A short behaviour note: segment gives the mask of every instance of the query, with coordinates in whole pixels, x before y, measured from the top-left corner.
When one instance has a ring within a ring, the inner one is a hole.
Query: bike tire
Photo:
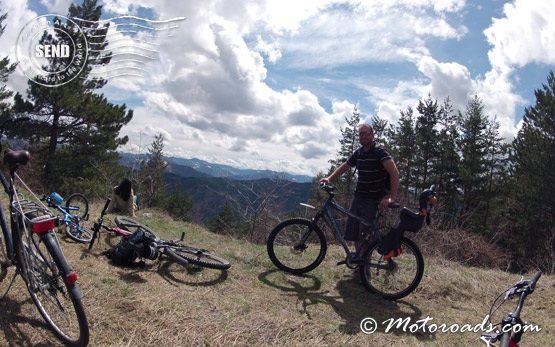
[[[89,243],[92,241],[94,232],[91,229],[84,226],[76,223],[71,222],[67,224],[65,230],[66,235],[76,242],[85,243]]]
[[[360,273],[362,281],[368,290],[379,295],[384,298],[390,300],[397,300],[406,296],[413,292],[419,284],[422,278],[424,270],[424,260],[420,250],[414,242],[406,237],[401,237],[400,242],[402,253],[388,260],[384,260],[383,255],[379,254],[378,249],[380,244],[380,240],[375,240],[369,245],[368,249],[363,255],[363,271]]]
[[[157,235],[156,234],[155,232],[145,225],[141,223],[130,217],[125,216],[117,215],[114,220],[117,226],[128,231],[133,232],[140,228],[153,234],[153,235]]]
[[[62,280],[67,278],[71,271],[55,237],[49,232],[41,237],[33,233],[29,237],[23,236],[19,238],[18,253],[18,262],[21,274],[33,301],[39,312],[56,336],[65,344],[69,346],[84,346],[88,344],[89,338],[89,329],[86,315],[82,301],[82,294],[77,283]]]
[[[294,218],[282,222],[275,227],[270,233],[267,240],[267,251],[270,259],[274,265],[283,271],[294,274],[303,274],[316,268],[323,260],[327,251],[327,242],[324,234],[318,226],[308,219]]]
[[[182,266],[187,266],[188,264],[192,264],[208,268],[224,270],[229,269],[231,265],[228,261],[220,257],[214,255],[205,250],[188,246],[170,246],[166,248],[166,252],[171,259]]]
[[[79,217],[79,219],[85,218],[87,216],[89,208],[89,203],[87,198],[83,194],[79,193],[74,193],[67,198],[65,206],[67,213],[71,214],[71,215]]]

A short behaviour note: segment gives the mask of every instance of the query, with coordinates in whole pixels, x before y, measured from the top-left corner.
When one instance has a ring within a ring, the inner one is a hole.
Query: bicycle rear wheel
[[[73,193],[66,201],[66,211],[70,214],[78,217],[81,219],[86,217],[88,213],[89,205],[88,201],[84,195],[80,193]]]
[[[19,240],[18,256],[21,273],[33,301],[42,316],[58,338],[65,344],[71,346],[83,346],[88,344],[89,338],[89,331],[87,319],[81,299],[82,295],[73,275],[63,255],[55,238],[51,233],[47,233],[41,239],[36,233],[28,237],[24,235]]]
[[[424,260],[420,251],[414,242],[408,238],[402,237],[400,240],[400,247],[402,252],[398,255],[386,260],[378,251],[380,242],[377,240],[371,243],[368,249],[363,256],[364,261],[361,276],[363,282],[369,291],[379,294],[379,295],[386,299],[393,300],[397,300],[410,294],[418,285],[422,279],[424,268]]]
[[[68,236],[75,241],[83,243],[87,243],[91,242],[93,235],[93,231],[85,226],[73,222],[69,222],[66,227],[65,231]]]
[[[214,255],[205,250],[189,246],[168,246],[166,249],[168,256],[174,261],[184,266],[192,264],[208,268],[225,270],[230,268],[230,263],[226,260],[220,257]]]
[[[270,258],[274,265],[283,271],[295,274],[302,274],[312,270],[318,266],[324,259],[327,249],[327,243],[323,232],[311,221],[306,219],[295,218],[283,222],[279,224],[271,231],[267,241],[267,251]]]

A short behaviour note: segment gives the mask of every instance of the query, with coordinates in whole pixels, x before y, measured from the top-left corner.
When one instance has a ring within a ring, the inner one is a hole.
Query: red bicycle
[[[183,243],[185,233],[183,231],[179,240],[165,240],[161,239],[148,227],[131,218],[123,216],[116,216],[115,219],[116,226],[109,227],[104,224],[104,218],[106,211],[111,199],[107,199],[103,209],[99,218],[94,224],[92,229],[93,233],[89,246],[90,251],[100,231],[103,230],[126,238],[133,244],[137,246],[134,250],[136,257],[154,260],[163,256],[166,256],[183,267],[191,264],[203,267],[215,269],[225,270],[230,268],[230,263],[226,260],[210,253],[205,249],[189,246]],[[147,241],[139,244],[136,240],[140,238]]]

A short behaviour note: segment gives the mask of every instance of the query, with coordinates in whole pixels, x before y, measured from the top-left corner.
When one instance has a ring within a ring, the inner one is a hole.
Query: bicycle
[[[57,218],[40,201],[16,173],[19,167],[27,164],[30,159],[30,153],[24,150],[14,151],[8,149],[3,156],[4,162],[9,168],[9,180],[0,171],[0,180],[9,199],[10,209],[10,227],[9,229],[0,203],[0,226],[2,230],[2,240],[4,244],[6,260],[2,262],[2,271],[7,273],[7,268],[15,265],[16,271],[5,296],[19,274],[25,283],[33,302],[48,325],[57,337],[68,346],[83,346],[88,344],[89,338],[89,328],[83,304],[81,300],[83,295],[77,283],[78,275],[67,263],[54,231]],[[16,191],[15,180],[26,188],[36,201],[26,200]]]
[[[58,193],[53,192],[48,195],[43,196],[42,200],[46,202],[48,206],[57,209],[62,215],[59,222],[65,225],[65,233],[72,239],[77,242],[86,243],[90,242],[92,235],[92,231],[84,226],[81,221],[88,219],[88,201],[84,195],[80,193],[74,193],[65,201],[65,205],[63,204],[64,200]]]
[[[340,243],[346,255],[346,259],[337,265],[345,264],[351,269],[359,269],[361,279],[368,290],[390,300],[397,300],[410,294],[420,283],[424,269],[424,260],[420,250],[414,242],[403,235],[405,231],[418,231],[426,218],[429,225],[429,214],[436,201],[433,187],[424,191],[420,197],[421,213],[416,213],[405,207],[401,210],[400,217],[401,222],[384,237],[382,235],[383,228],[379,227],[383,214],[382,210],[378,212],[374,221],[367,221],[355,215],[337,203],[334,198],[334,186],[321,183],[320,187],[328,194],[328,198],[320,209],[306,204],[301,205],[318,211],[312,219],[296,218],[283,221],[271,231],[267,240],[267,252],[274,265],[286,272],[299,275],[315,269],[323,260],[327,251],[327,240],[319,225],[321,218],[329,226],[335,239]],[[335,217],[333,211],[356,219],[371,232],[363,232],[361,241],[355,252],[351,251]],[[390,203],[389,208],[400,208],[399,203]]]
[[[89,251],[92,250],[93,245],[98,236],[99,232],[103,230],[116,235],[132,239],[137,238],[137,233],[143,233],[147,234],[148,244],[137,248],[136,253],[139,257],[154,260],[163,256],[166,256],[173,261],[183,266],[187,266],[191,264],[203,267],[215,269],[226,270],[230,268],[230,263],[226,260],[210,253],[207,250],[182,244],[185,232],[182,232],[180,240],[165,240],[161,239],[148,227],[131,218],[119,215],[115,217],[115,222],[118,227],[109,227],[104,224],[104,218],[111,199],[107,199],[105,204],[98,219],[94,224],[92,238],[89,244]]]
[[[489,347],[492,347],[499,340],[499,347],[517,347],[525,330],[523,326],[528,323],[522,321],[520,317],[526,297],[534,292],[536,284],[541,276],[541,271],[537,271],[531,280],[521,280],[498,296],[492,305],[489,314],[490,326],[501,326],[501,329],[492,334],[486,333],[481,335],[480,339]],[[519,298],[515,311],[507,314],[500,323],[495,324],[491,324],[491,318],[494,312],[498,310],[502,304],[516,296]],[[503,297],[503,301],[496,305],[496,302]]]

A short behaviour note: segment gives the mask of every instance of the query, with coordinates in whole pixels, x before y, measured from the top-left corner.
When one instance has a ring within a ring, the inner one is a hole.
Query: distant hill
[[[183,177],[211,177],[228,178],[234,180],[252,180],[268,178],[274,179],[277,178],[294,182],[303,183],[311,182],[313,177],[305,175],[301,175],[282,172],[278,172],[270,170],[262,170],[239,168],[222,164],[217,164],[194,158],[190,159],[171,157],[165,157],[169,164],[168,172],[174,173]],[[139,163],[146,158],[146,154],[140,154],[120,153],[120,164],[131,167]]]
[[[312,183],[300,183],[266,178],[255,180],[233,180],[228,178],[214,177],[182,177],[173,173],[166,173],[166,182],[170,189],[178,185],[189,195],[193,203],[190,215],[194,221],[206,223],[212,220],[223,209],[226,204],[239,213],[250,208],[258,208],[264,199],[268,198],[274,209],[284,214],[291,212],[297,207],[299,203],[307,201]]]
[[[210,163],[199,159],[187,159],[167,157],[168,165],[165,174],[166,184],[170,192],[178,185],[192,198],[193,206],[189,216],[196,222],[203,223],[211,221],[227,204],[239,214],[250,208],[258,207],[263,197],[269,197],[274,208],[281,213],[288,213],[296,208],[299,203],[307,201],[311,185],[312,178],[308,176],[288,174],[265,170],[240,169],[226,165]],[[129,167],[138,166],[141,161],[147,158],[145,154],[140,155],[125,153],[120,153],[120,164]]]

